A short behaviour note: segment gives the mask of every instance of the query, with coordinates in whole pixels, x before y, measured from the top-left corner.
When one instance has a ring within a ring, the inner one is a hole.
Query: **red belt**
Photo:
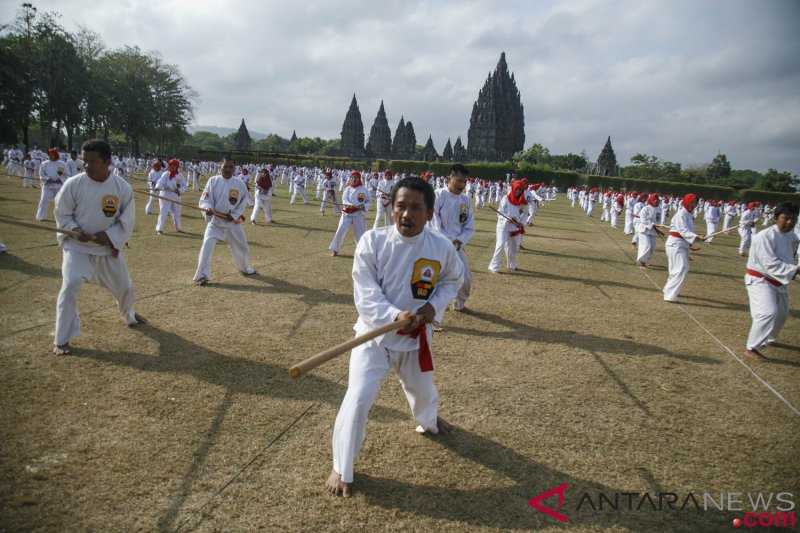
[[[679,238],[683,238],[681,234],[678,232],[670,231],[669,234],[670,236]]]
[[[406,334],[398,332],[399,335],[408,335],[412,338],[419,338],[419,347],[418,352],[420,368],[421,372],[428,372],[434,370],[431,351],[428,342],[426,325],[422,324],[418,329],[410,333]]]
[[[351,206],[347,206],[342,209],[343,212],[347,214],[351,214],[356,212],[360,210],[360,208]]]
[[[763,274],[759,272],[748,268],[746,269],[746,273],[754,277],[766,279],[765,280],[769,283],[774,286],[779,287],[783,285],[778,281]]]

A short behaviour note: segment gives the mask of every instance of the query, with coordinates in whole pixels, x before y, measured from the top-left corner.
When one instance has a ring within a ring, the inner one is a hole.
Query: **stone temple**
[[[365,139],[363,123],[355,94],[354,94],[343,124],[341,132],[341,143],[340,150],[344,155],[361,157],[365,155],[365,147],[364,143]]]
[[[509,73],[504,51],[493,73],[489,75],[473,106],[468,133],[467,153],[470,160],[501,161],[509,160],[513,154],[523,149],[525,137],[524,128],[524,112],[519,91],[513,73]]]

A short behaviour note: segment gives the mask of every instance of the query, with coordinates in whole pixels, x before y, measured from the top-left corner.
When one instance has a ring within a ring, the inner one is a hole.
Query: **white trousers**
[[[157,205],[157,199],[152,196],[148,196],[148,199],[145,208],[145,214],[148,215],[152,214],[154,205]],[[152,194],[157,194],[153,190],[151,185],[148,183],[148,191]]]
[[[373,226],[373,230],[381,226],[392,225],[393,223],[392,208],[391,204],[384,206],[382,200],[377,200],[376,205],[376,214]],[[381,223],[381,219],[383,220]]]
[[[463,309],[466,302],[470,295],[471,289],[471,280],[472,278],[468,258],[462,245],[462,249],[458,250],[458,254],[463,266],[464,277],[463,282],[458,292],[454,301],[454,305],[456,309]]]
[[[627,211],[625,213],[624,234],[628,235],[634,233],[633,222],[633,216],[631,212]]]
[[[171,217],[176,230],[181,232],[181,205],[176,203],[160,199],[159,200],[159,213],[156,227],[156,231],[164,231],[168,217]],[[168,194],[163,192],[160,194],[165,196]]]
[[[498,272],[501,266],[502,255],[505,253],[508,269],[513,272],[517,267],[517,256],[522,240],[522,234],[510,237],[510,232],[504,228],[498,228],[496,231],[496,246],[491,260],[488,269],[493,272]]]
[[[365,231],[365,222],[363,213],[356,213],[354,214],[342,214],[339,221],[337,229],[329,246],[329,250],[337,253],[340,249],[344,238],[349,228],[352,224],[353,230],[353,234],[355,245],[359,240]]]
[[[609,221],[610,215],[609,208],[605,207],[603,207],[600,220],[603,221]]]
[[[211,260],[217,241],[227,242],[235,265],[241,273],[251,273],[255,271],[250,263],[249,248],[244,230],[240,224],[233,224],[226,228],[221,227],[208,223],[204,234],[204,238],[199,255],[197,270],[193,279],[195,281],[202,279],[211,279]]]
[[[730,215],[726,214],[723,219],[723,225],[722,230],[726,230],[730,227],[730,223],[732,218]]]
[[[611,227],[616,228],[617,226],[617,221],[618,213],[614,210],[612,209],[610,213],[610,223]]]
[[[58,346],[65,344],[80,333],[80,320],[77,307],[77,295],[84,282],[93,282],[110,290],[117,302],[121,315],[128,325],[136,322],[134,310],[135,294],[123,252],[116,257],[108,256],[99,256],[68,250],[62,250],[62,285],[57,299],[54,343]]]
[[[637,243],[638,245],[637,262],[648,264],[652,256],[656,246],[656,236],[643,233],[637,233],[638,237]]]
[[[305,189],[306,188],[295,185],[291,195],[290,204],[295,204],[295,199],[298,194],[302,197],[303,204],[308,204],[308,201]]]
[[[537,206],[531,202],[531,203],[528,204],[528,216],[526,220],[526,224],[531,225],[534,223],[535,217],[537,210]]]
[[[32,188],[34,184],[33,178],[32,176],[28,176],[26,175],[22,180],[22,187],[25,188]]]
[[[663,289],[663,297],[665,301],[677,301],[689,270],[688,248],[684,246],[666,246],[665,249],[668,262],[668,277]]]
[[[752,322],[746,345],[747,349],[758,349],[768,342],[776,339],[786,320],[789,312],[789,298],[788,289],[784,286],[776,287],[761,279],[746,286],[749,299]]]
[[[188,186],[189,186],[194,190],[199,190],[199,173],[195,172],[191,172],[189,175],[188,180]]]
[[[324,215],[326,209],[329,204],[334,213],[336,213],[338,209],[334,204],[337,203],[336,195],[334,190],[323,192],[323,196],[320,205],[320,213]]]
[[[46,219],[48,214],[50,202],[53,202],[55,197],[57,194],[59,189],[54,188],[43,185],[41,185],[40,199],[35,216],[37,221],[41,221]]]
[[[717,228],[717,222],[707,221],[706,222],[706,229],[707,227],[706,235],[709,235],[715,232]],[[704,242],[709,243],[713,241],[714,237],[712,237]]]
[[[271,195],[267,195],[256,193],[255,196],[255,203],[251,215],[250,220],[255,221],[257,217],[259,210],[263,210],[266,223],[271,223],[272,219],[271,202]]]
[[[751,240],[752,233],[750,228],[739,228],[740,242],[738,253],[742,254],[749,251]]]
[[[333,468],[341,477],[341,482],[352,483],[354,464],[366,436],[365,432],[368,414],[377,397],[381,385],[391,368],[395,369],[415,420],[418,425],[417,431],[438,433],[437,419],[438,411],[438,392],[433,382],[433,372],[420,372],[418,350],[403,352],[390,350],[381,347],[373,340],[359,346],[352,350],[349,365],[348,387],[335,421],[332,440],[333,454]]]

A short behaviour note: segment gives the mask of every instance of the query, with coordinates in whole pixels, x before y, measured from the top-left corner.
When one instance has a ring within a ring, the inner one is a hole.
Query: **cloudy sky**
[[[401,115],[413,122],[420,145],[431,135],[440,153],[448,137],[466,140],[470,111],[481,85],[504,50],[521,92],[526,117],[526,147],[538,141],[555,153],[586,151],[594,159],[609,134],[621,164],[639,151],[688,165],[709,162],[718,151],[726,153],[735,168],[800,170],[800,0],[717,1],[612,1],[592,0],[503,2],[499,1],[281,1],[123,0],[104,2],[77,0],[34,0],[40,10],[58,9],[68,30],[83,24],[100,33],[110,48],[127,44],[158,51],[167,62],[177,64],[199,96],[196,106],[196,124],[236,127],[243,116],[251,130],[289,136],[294,128],[300,136],[338,137],[352,93],[356,92],[367,134],[382,99],[393,131]],[[0,0],[0,20],[11,20],[20,1]]]

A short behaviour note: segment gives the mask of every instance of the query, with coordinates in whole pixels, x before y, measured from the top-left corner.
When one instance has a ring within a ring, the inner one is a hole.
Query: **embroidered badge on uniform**
[[[459,222],[462,224],[466,222],[467,221],[468,213],[468,208],[466,203],[461,203],[460,207]]]
[[[229,192],[229,203],[232,205],[236,205],[239,199],[239,191],[236,189],[230,189]]]
[[[357,197],[359,203],[363,203],[366,199],[366,197],[364,193],[359,193]]]
[[[414,299],[428,300],[439,278],[441,270],[441,265],[439,261],[423,258],[416,260],[413,268],[411,282],[411,287],[412,295]]]
[[[101,208],[103,212],[106,217],[113,217],[117,213],[119,204],[119,200],[117,196],[111,195],[105,195],[101,201]]]

